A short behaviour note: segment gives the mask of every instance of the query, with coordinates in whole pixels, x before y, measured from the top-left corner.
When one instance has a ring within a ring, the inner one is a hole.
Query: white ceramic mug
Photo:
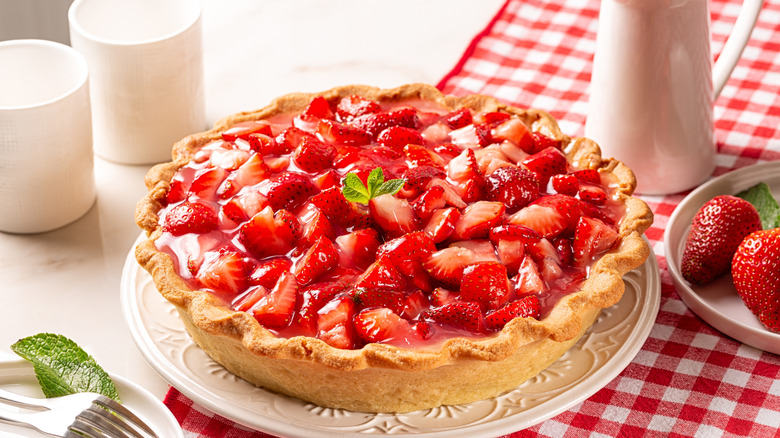
[[[170,160],[172,144],[186,135],[206,129],[202,49],[201,0],[140,0],[124,1],[102,0],[75,0],[68,13],[71,45],[85,55],[90,68],[95,148],[97,155],[112,161],[128,164],[147,164]]]
[[[745,0],[731,35],[713,68],[711,52],[710,13],[709,0],[602,0],[590,92],[589,107],[584,136],[594,139],[601,147],[605,156],[616,158],[631,167],[638,180],[637,193],[655,195],[678,193],[697,186],[711,176],[715,166],[716,145],[714,138],[713,102],[722,89],[738,60],[755,24],[763,0]]]
[[[83,57],[69,46],[54,42],[39,40],[12,40],[0,43],[0,231],[15,233],[38,233],[61,227],[79,218],[89,210],[96,197],[93,163],[92,137],[87,64]]]

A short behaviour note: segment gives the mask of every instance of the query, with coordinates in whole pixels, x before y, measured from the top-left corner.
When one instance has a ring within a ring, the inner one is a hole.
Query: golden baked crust
[[[641,235],[652,224],[653,214],[645,203],[631,196],[637,183],[631,169],[614,159],[601,157],[600,149],[593,141],[583,138],[572,139],[564,135],[553,118],[543,111],[516,109],[487,96],[452,97],[443,95],[433,86],[414,84],[391,89],[351,85],[316,94],[291,94],[277,99],[264,109],[236,114],[218,121],[213,129],[186,137],[173,146],[173,161],[153,167],[145,178],[149,193],[137,205],[136,222],[148,233],[148,239],[137,246],[137,261],[150,273],[162,295],[175,306],[192,338],[214,359],[233,373],[259,386],[304,399],[323,406],[370,412],[401,412],[474,401],[495,396],[510,390],[548,366],[570,348],[594,322],[600,310],[619,302],[624,290],[623,275],[645,262],[650,250]],[[282,114],[301,112],[314,96],[321,95],[328,99],[346,96],[356,94],[382,102],[413,100],[435,101],[452,110],[464,106],[477,111],[504,111],[518,116],[533,130],[562,141],[567,159],[578,169],[598,169],[616,191],[616,198],[625,204],[625,216],[619,225],[620,244],[593,264],[581,290],[563,297],[548,315],[540,320],[521,318],[513,319],[496,335],[484,338],[452,338],[433,349],[408,349],[373,343],[356,350],[336,349],[318,339],[307,337],[280,338],[263,328],[251,314],[231,310],[209,292],[191,289],[176,272],[170,256],[156,249],[154,242],[161,234],[158,217],[174,174],[191,159],[200,147],[221,137],[221,132],[241,121],[266,119]]]

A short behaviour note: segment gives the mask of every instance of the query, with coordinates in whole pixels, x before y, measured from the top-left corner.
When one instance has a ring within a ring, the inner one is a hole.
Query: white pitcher
[[[601,0],[597,41],[590,92],[589,109],[584,134],[601,145],[604,157],[614,157],[632,168],[638,179],[637,193],[650,195],[671,194],[693,188],[710,177],[715,166],[716,147],[714,137],[713,104],[741,55],[754,26],[763,0],[745,0],[735,25],[714,67],[711,54],[710,12],[708,0]]]

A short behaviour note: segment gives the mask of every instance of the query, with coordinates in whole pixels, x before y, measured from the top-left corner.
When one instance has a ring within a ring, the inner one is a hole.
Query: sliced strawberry
[[[404,301],[404,306],[400,316],[410,320],[418,317],[422,312],[430,307],[430,301],[426,295],[422,290],[418,290],[408,295],[407,295]]]
[[[499,262],[479,262],[465,267],[461,280],[460,295],[462,300],[478,302],[483,309],[497,309],[503,306],[508,301],[510,293],[509,283],[506,267]]]
[[[166,197],[166,204],[169,205],[184,201],[187,197],[188,188],[188,184],[185,182],[183,174],[179,172],[172,178]]]
[[[357,95],[350,95],[341,99],[337,105],[336,113],[340,118],[341,120],[348,121],[358,117],[379,112],[381,111],[381,106],[376,102]]]
[[[311,198],[311,203],[318,207],[326,216],[327,218],[336,223],[343,223],[344,219],[353,215],[354,211],[352,205],[343,195],[339,187],[332,187],[321,192]]]
[[[338,281],[334,282],[316,283],[302,288],[299,294],[299,308],[296,314],[295,323],[302,327],[306,333],[312,336],[316,334],[318,314],[319,310],[327,303],[340,294],[345,294],[350,290],[351,286],[346,282]]]
[[[336,150],[331,144],[325,143],[316,138],[304,137],[293,153],[293,161],[297,167],[306,172],[315,173],[326,170],[332,167],[334,159],[336,156]]]
[[[302,142],[304,138],[319,140],[316,136],[312,134],[294,126],[290,126],[282,131],[275,139],[276,144],[273,151],[262,152],[265,154],[268,153],[273,153],[281,155],[289,153],[297,149]]]
[[[276,217],[270,205],[258,213],[240,227],[238,231],[238,241],[252,254],[261,259],[270,256],[285,254],[293,248],[300,233],[300,229],[296,234],[295,225],[290,220],[296,218],[292,215],[281,214]]]
[[[314,243],[304,254],[302,258],[295,263],[294,272],[297,281],[302,285],[307,285],[312,283],[336,267],[339,261],[339,257],[337,249],[331,240],[325,237],[320,237]]]
[[[452,129],[458,129],[473,124],[473,118],[470,108],[462,107],[447,114],[443,116],[443,119],[448,126]]]
[[[278,155],[290,152],[284,147],[278,145],[276,138],[269,134],[269,135],[258,133],[253,133],[248,135],[247,140],[252,151],[262,154],[263,156]]]
[[[596,219],[581,217],[576,227],[573,244],[572,244],[574,263],[578,266],[583,267],[595,259],[595,257],[611,249],[619,239],[617,231],[612,227]]]
[[[276,329],[288,326],[292,319],[296,306],[296,302],[298,294],[298,284],[294,275],[288,272],[284,272],[270,293],[259,302],[253,310],[254,316],[263,326]]]
[[[491,136],[494,141],[505,140],[509,141],[521,148],[525,152],[530,153],[534,153],[534,139],[528,127],[523,121],[516,117],[512,117],[500,123],[491,130]]]
[[[525,253],[523,241],[517,240],[502,240],[497,241],[496,249],[500,262],[505,266],[509,275],[513,275],[517,273]]]
[[[439,178],[432,178],[429,184],[429,187],[436,186],[441,186],[444,190],[443,196],[447,204],[453,207],[460,209],[465,208],[467,205],[456,190],[451,184],[444,180]]]
[[[421,192],[427,188],[432,180],[436,178],[441,179],[445,178],[446,174],[441,168],[433,166],[418,166],[409,168],[403,173],[403,177],[405,184],[405,188],[411,189],[416,191]]]
[[[440,250],[432,254],[427,261],[424,262],[424,266],[428,271],[432,277],[448,286],[457,287],[460,283],[463,272],[466,266],[479,260],[477,256],[471,249],[456,247],[448,247]]]
[[[406,282],[402,276],[394,266],[390,264],[388,259],[380,258],[367,268],[355,283],[355,287],[377,289],[389,289],[400,290],[406,288]]]
[[[552,176],[551,181],[553,188],[557,193],[569,196],[574,196],[578,193],[579,189],[579,182],[576,176],[572,174],[560,174]]]
[[[597,170],[593,169],[582,169],[582,170],[573,171],[572,175],[579,180],[592,184],[597,185],[601,185],[601,175]]]
[[[430,258],[431,254],[436,251],[436,247],[431,237],[421,231],[412,232],[391,240],[381,245],[376,253],[377,259],[385,257],[399,272],[405,275],[411,277],[414,272],[414,265],[420,265]]]
[[[250,156],[250,152],[240,149],[217,149],[212,152],[209,159],[210,165],[214,167],[225,169],[229,171],[235,170],[241,166]]]
[[[561,264],[570,265],[573,263],[573,255],[572,240],[567,238],[559,237],[552,242],[558,254]]]
[[[231,304],[231,308],[238,311],[246,312],[250,312],[255,305],[263,298],[269,294],[268,290],[263,286],[258,285],[251,287],[244,293],[235,298]]]
[[[377,250],[380,244],[378,232],[372,228],[364,228],[337,237],[335,240],[340,256],[340,265],[348,267],[353,267],[360,270],[364,270],[376,260],[377,256]]]
[[[496,253],[496,249],[490,241],[485,239],[473,239],[475,240],[457,241],[452,243],[448,246],[468,249],[475,253],[476,258],[475,260],[480,262],[485,261],[498,262],[499,260]]]
[[[452,240],[466,240],[487,237],[490,229],[502,223],[505,210],[504,204],[500,202],[478,201],[465,208],[462,212],[460,217],[455,226],[455,230],[452,236]]]
[[[460,212],[454,208],[444,208],[436,210],[433,212],[424,229],[424,232],[429,235],[435,244],[441,243],[449,238],[455,232],[455,225],[460,217]]]
[[[420,195],[412,204],[414,210],[417,217],[423,221],[427,221],[435,211],[442,208],[446,205],[446,201],[444,198],[444,189],[440,186],[432,186]]]
[[[301,174],[288,172],[283,174],[272,180],[265,190],[269,205],[275,210],[283,209],[294,211],[304,203],[310,197],[316,194],[318,190],[307,176]]]
[[[412,333],[411,324],[392,310],[387,308],[381,308],[366,309],[357,313],[354,318],[354,325],[357,336],[367,342],[378,342],[404,339]]]
[[[381,145],[402,153],[405,146],[409,144],[420,145],[424,145],[424,141],[420,132],[415,129],[399,126],[391,126],[381,131],[377,137],[377,142]]]
[[[458,293],[452,291],[444,288],[439,287],[431,292],[430,297],[431,307],[440,307],[455,301],[458,297]]]
[[[209,206],[203,203],[195,202],[184,202],[169,209],[163,218],[162,230],[177,236],[189,233],[206,233],[216,229],[218,225],[218,218],[216,212]]]
[[[488,329],[493,330],[500,330],[510,321],[515,318],[523,318],[527,317],[539,319],[540,315],[540,303],[539,298],[535,295],[530,295],[509,303],[499,309],[486,313],[485,322]]]
[[[488,199],[495,201],[502,202],[511,213],[523,207],[538,198],[541,192],[539,182],[533,173],[525,169],[514,166],[503,166],[492,172],[486,179],[487,191]]]
[[[558,149],[561,149],[562,144],[561,141],[545,135],[538,132],[533,132],[532,135],[535,144],[534,151],[529,153],[535,153],[551,147]]]
[[[564,233],[572,233],[582,211],[581,204],[578,200],[561,194],[556,194],[547,196],[543,196],[517,212],[508,218],[507,223],[526,226],[538,232],[544,237],[552,238]]]
[[[516,276],[512,278],[512,281],[515,285],[515,292],[520,295],[530,294],[544,292],[547,290],[547,286],[544,282],[540,274],[537,266],[533,259],[530,255],[525,255]]]
[[[274,212],[274,231],[276,236],[287,242],[291,246],[295,246],[301,235],[301,226],[296,216],[284,209]]]
[[[566,173],[567,167],[567,162],[566,158],[560,150],[554,147],[548,147],[528,157],[522,162],[524,166],[538,175],[541,185],[545,186],[550,177],[557,174],[562,174]]]
[[[234,195],[243,187],[257,184],[264,180],[268,177],[270,170],[268,166],[259,154],[252,154],[241,166],[227,177],[218,190],[217,193],[223,200]]]
[[[480,171],[473,149],[466,149],[461,154],[454,158],[449,162],[447,171],[449,179],[455,182],[462,190],[461,196],[465,202],[472,202],[482,198],[484,193],[485,185],[485,181]]]
[[[403,151],[406,156],[409,167],[426,166],[442,169],[444,168],[444,164],[441,158],[431,150],[423,146],[412,144],[408,144],[403,147]]]
[[[330,119],[334,117],[334,114],[331,109],[329,103],[323,96],[318,96],[313,98],[310,102],[302,112],[301,115],[306,116],[317,118],[326,119]]]
[[[491,241],[496,245],[501,240],[520,241],[525,244],[531,244],[539,241],[542,237],[538,232],[531,228],[523,225],[503,224],[490,230],[489,236]]]
[[[308,204],[311,206],[307,209],[304,209],[299,215],[300,222],[303,224],[302,234],[302,238],[306,245],[312,245],[320,237],[325,237],[332,240],[337,236],[331,223],[322,211],[312,204]]]
[[[370,215],[374,222],[386,233],[391,237],[395,237],[418,230],[420,227],[413,209],[407,201],[389,194],[385,194],[374,198],[369,201],[369,209]]]
[[[326,143],[353,146],[360,146],[369,144],[372,139],[371,135],[367,132],[359,128],[349,125],[330,120],[321,120],[317,127],[317,132]]]
[[[605,204],[607,200],[607,195],[605,191],[601,188],[596,186],[588,185],[583,185],[579,191],[579,196],[580,200],[587,202],[594,205],[600,206]]]
[[[254,270],[249,277],[249,282],[254,285],[260,285],[268,289],[272,289],[283,273],[289,271],[292,266],[292,262],[287,257],[275,257],[261,262]]]
[[[226,141],[232,142],[239,138],[246,139],[248,138],[250,134],[257,133],[263,134],[268,136],[272,135],[271,127],[267,122],[261,121],[248,121],[244,122],[241,122],[234,125],[222,133],[222,138]]]
[[[361,309],[372,308],[388,308],[397,313],[401,313],[405,305],[405,294],[397,290],[380,288],[370,288],[358,287],[353,289],[352,296],[357,308]]]
[[[418,129],[420,124],[416,109],[410,107],[406,107],[390,111],[365,115],[353,119],[350,123],[355,126],[367,131],[375,140],[379,133],[391,126],[400,126],[414,129]]]
[[[245,221],[264,209],[268,203],[266,197],[258,191],[254,190],[248,190],[232,198],[221,207],[221,211],[223,215],[232,221],[237,225]]]
[[[434,321],[447,325],[468,330],[475,333],[484,333],[486,329],[480,306],[476,302],[460,301],[454,301],[439,307],[433,308],[426,312],[426,316]]]
[[[346,349],[353,349],[357,347],[357,338],[353,322],[353,318],[355,314],[355,306],[351,298],[347,296],[339,296],[327,303],[319,310],[317,320],[317,337],[331,346],[335,348]]]
[[[455,157],[461,153],[461,148],[453,143],[445,142],[444,143],[440,143],[433,146],[433,151],[443,157],[451,159]]]
[[[222,250],[209,252],[204,255],[204,259],[197,274],[197,278],[202,286],[211,290],[220,295],[233,295],[244,290],[247,285],[247,273],[249,265],[246,259],[241,255],[235,251],[224,248]]]
[[[210,167],[197,171],[189,189],[189,194],[203,198],[212,198],[220,186],[227,176],[228,172],[226,169],[219,167]]]

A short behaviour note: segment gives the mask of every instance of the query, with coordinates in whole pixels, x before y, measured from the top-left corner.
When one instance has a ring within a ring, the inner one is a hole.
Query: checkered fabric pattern
[[[656,323],[640,353],[619,376],[587,400],[553,418],[507,437],[633,437],[642,436],[685,437],[780,437],[780,356],[746,346],[716,331],[690,311],[680,299],[667,271],[663,245],[663,233],[672,212],[686,193],[668,196],[642,196],[655,212],[655,223],[646,233],[658,259],[662,283],[661,307]],[[515,106],[544,109],[558,119],[562,130],[571,136],[582,135],[587,111],[587,95],[595,46],[599,0],[508,0],[481,34],[476,36],[454,69],[437,85],[444,93],[458,95],[477,93],[490,95]],[[718,149],[716,175],[751,164],[780,159],[780,0],[766,0],[758,23],[740,61],[716,103],[715,112]],[[269,437],[263,433],[249,431],[203,409],[172,388],[165,401],[185,429],[185,436],[230,437]],[[713,53],[720,51],[739,13],[740,0],[711,0]]]

